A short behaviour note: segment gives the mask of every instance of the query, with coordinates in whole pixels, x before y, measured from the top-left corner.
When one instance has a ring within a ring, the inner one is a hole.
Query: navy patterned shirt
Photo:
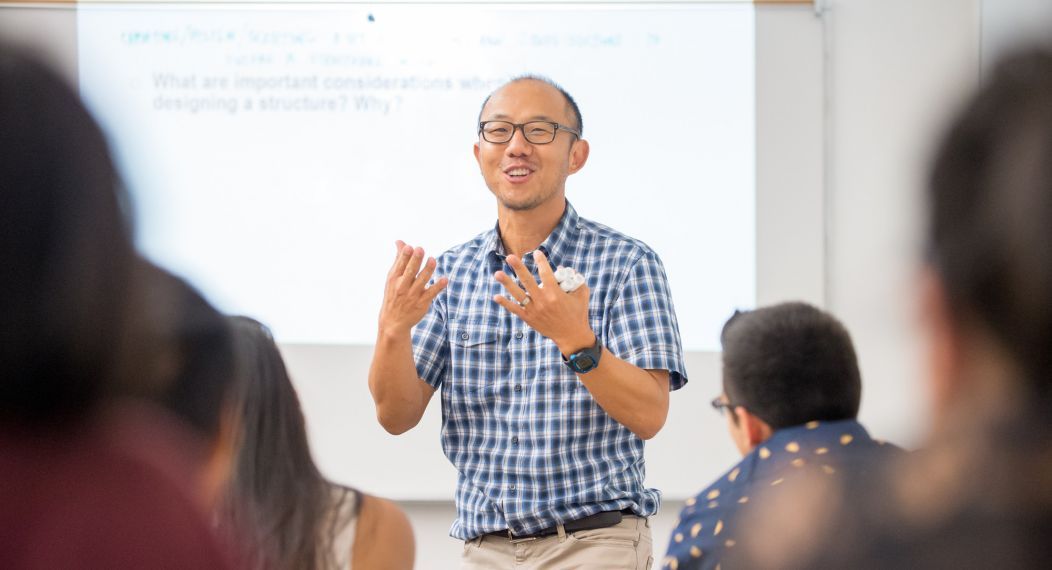
[[[602,410],[582,383],[564,363],[556,344],[492,301],[494,295],[507,293],[493,276],[498,269],[515,276],[507,262],[497,227],[439,256],[435,277],[448,276],[449,284],[413,331],[414,356],[419,377],[442,392],[442,449],[458,471],[457,516],[449,534],[465,540],[496,530],[510,529],[517,534],[528,534],[601,511],[629,509],[644,517],[656,513],[661,493],[644,487],[644,442]],[[580,217],[568,202],[561,220],[540,247],[554,266],[570,266],[585,276],[590,289],[589,318],[592,329],[610,353],[641,368],[668,370],[672,391],[687,383],[678,326],[664,269],[657,255],[642,242]],[[523,261],[539,281],[532,255],[523,255]]]
[[[853,419],[833,422],[813,422],[779,430],[744,457],[742,461],[686,503],[670,539],[666,557],[662,561],[661,568],[667,570],[719,569],[733,549],[741,547],[740,542],[750,537],[739,532],[743,518],[760,514],[779,489],[791,488],[787,481],[796,481],[803,477],[839,477],[841,470],[859,474],[903,452],[899,447],[871,438],[863,426]],[[785,524],[802,524],[794,519]]]

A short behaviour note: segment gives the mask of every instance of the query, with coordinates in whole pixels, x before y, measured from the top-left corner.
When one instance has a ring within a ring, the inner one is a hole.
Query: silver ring
[[[532,299],[529,293],[526,293],[525,297],[524,298],[521,302],[519,302],[520,307],[524,308],[525,309],[529,304],[532,300]]]

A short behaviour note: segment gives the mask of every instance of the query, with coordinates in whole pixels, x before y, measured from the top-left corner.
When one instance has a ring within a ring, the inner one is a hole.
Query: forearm
[[[381,330],[378,335],[373,357],[369,372],[369,387],[376,406],[378,420],[387,431],[394,434],[400,434],[414,427],[422,416],[433,390],[418,377],[413,357],[411,336],[408,331],[393,333]]]
[[[579,374],[578,378],[589,391],[598,404],[613,418],[644,440],[654,437],[664,425],[669,408],[669,380],[667,371],[645,370],[618,358],[604,348],[598,367],[585,374]]]

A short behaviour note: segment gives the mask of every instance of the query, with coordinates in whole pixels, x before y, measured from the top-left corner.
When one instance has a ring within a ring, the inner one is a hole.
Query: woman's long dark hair
[[[334,497],[335,486],[323,477],[312,459],[300,404],[282,358],[269,330],[259,322],[247,317],[231,317],[241,361],[241,378],[234,392],[233,410],[236,415],[234,421],[239,424],[233,471],[219,515],[220,528],[248,545],[247,562],[250,568],[335,568],[333,538],[346,522],[336,515],[343,512],[341,504],[350,494],[349,490]]]

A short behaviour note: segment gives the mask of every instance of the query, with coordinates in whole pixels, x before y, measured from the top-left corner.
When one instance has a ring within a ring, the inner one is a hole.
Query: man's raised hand
[[[507,256],[507,261],[514,271],[522,287],[503,271],[496,271],[495,279],[503,286],[510,297],[495,294],[493,301],[517,316],[538,332],[556,343],[564,355],[592,345],[595,341],[595,336],[589,325],[588,310],[590,290],[585,283],[569,294],[561,289],[543,252],[535,250],[534,259],[541,282],[537,282],[519,257],[512,255]]]
[[[424,264],[424,250],[418,247],[414,248],[399,240],[396,244],[397,254],[393,265],[387,276],[384,296],[379,319],[379,329],[381,334],[399,334],[408,333],[425,315],[434,299],[448,285],[448,278],[442,277],[428,288],[428,283],[437,266],[434,258],[428,258]]]

